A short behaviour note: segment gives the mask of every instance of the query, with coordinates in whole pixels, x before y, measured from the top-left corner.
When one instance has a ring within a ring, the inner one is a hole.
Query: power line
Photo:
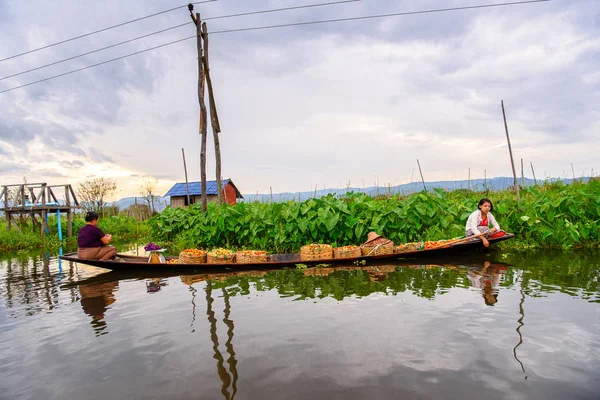
[[[187,22],[178,25],[133,38],[128,40],[117,43],[94,50],[77,55],[64,59],[27,70],[0,78],[0,81],[27,73],[31,72],[68,61],[105,50],[129,43],[134,41],[182,27],[194,23],[192,22]],[[227,18],[277,12],[316,7],[333,5],[361,1],[359,0],[345,0],[332,2],[297,6],[281,8],[234,14],[212,17],[203,19],[203,21]]]
[[[223,33],[227,33],[268,29],[296,26],[302,26],[338,22],[354,21],[359,20],[412,15],[432,13],[496,7],[527,4],[534,3],[548,2],[552,0],[528,0],[522,1],[471,6],[456,7],[430,10],[383,14],[368,16],[346,18],[304,22],[285,24],[265,26],[215,31],[208,34],[213,35]],[[195,35],[180,39],[146,49],[108,60],[46,78],[0,91],[0,94],[60,77],[105,64],[139,54],[195,38]]]
[[[176,7],[131,20],[101,29],[77,36],[64,40],[48,45],[21,53],[2,59],[0,61],[1,62],[18,57],[35,52],[52,47],[95,34],[102,32],[142,20],[156,16],[176,10],[182,8],[187,8],[187,5],[188,4]],[[207,0],[191,3],[194,4],[198,4],[214,2],[219,0]]]
[[[355,2],[362,1],[360,0],[345,0],[341,1],[336,1],[325,3],[313,4],[309,5],[293,6],[283,8],[267,10],[258,11],[241,13],[215,17],[203,18],[202,21],[234,17],[246,16],[265,13],[270,13],[282,11],[286,11],[307,8],[324,6]]]
[[[185,23],[144,35],[114,44],[97,49],[64,59],[27,70],[0,78],[0,81],[34,71],[58,64],[78,58],[95,53],[115,47],[138,40],[144,38],[178,28],[187,25],[194,23],[192,22],[187,22]]]
[[[184,38],[170,42],[157,46],[115,58],[101,62],[77,69],[60,74],[36,81],[1,91],[0,93],[3,93],[42,82],[67,75],[98,66],[106,64],[111,62],[116,61],[135,55],[177,43],[197,37],[196,35],[188,37]]]
[[[266,26],[234,29],[212,32],[212,34],[248,31],[286,27],[293,26],[300,26],[320,24],[336,22],[342,22],[389,17],[398,16],[402,16],[433,13],[440,12],[456,11],[474,9],[486,8],[534,3],[548,2],[552,0],[527,0],[523,1],[519,1],[503,3],[481,5],[457,7],[407,12],[383,14],[369,16],[355,17],[328,20],[303,22],[277,25]]]

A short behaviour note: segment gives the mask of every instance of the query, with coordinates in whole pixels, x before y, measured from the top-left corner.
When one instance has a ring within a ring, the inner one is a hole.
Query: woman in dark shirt
[[[99,215],[95,212],[91,211],[86,213],[85,217],[86,225],[79,230],[78,237],[78,257],[84,259],[88,259],[107,260],[116,258],[117,249],[113,246],[108,246],[112,238],[112,235],[106,234],[97,226]]]

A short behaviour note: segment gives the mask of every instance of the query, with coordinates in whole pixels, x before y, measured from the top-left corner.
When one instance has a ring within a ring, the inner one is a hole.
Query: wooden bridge
[[[71,184],[61,185],[48,185],[44,183],[21,184],[5,185],[0,188],[0,212],[5,212],[7,231],[13,227],[19,231],[21,231],[15,219],[17,217],[21,220],[30,216],[34,230],[39,229],[43,238],[48,228],[47,221],[48,214],[56,214],[59,218],[61,213],[65,212],[67,215],[67,228],[68,236],[72,236],[72,224],[73,212],[80,207],[79,203],[73,190]],[[55,190],[58,194],[64,192],[64,202],[61,204],[55,194]]]

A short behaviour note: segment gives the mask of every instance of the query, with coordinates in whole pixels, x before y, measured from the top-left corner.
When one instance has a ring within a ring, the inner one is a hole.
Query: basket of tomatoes
[[[358,246],[353,245],[349,245],[347,246],[337,247],[333,249],[333,257],[336,258],[353,258],[360,257],[361,255],[361,248]]]
[[[331,259],[333,256],[333,247],[328,244],[309,244],[301,247],[301,260],[309,261],[312,260],[320,260]]]
[[[243,264],[252,263],[265,263],[267,260],[266,252],[258,250],[243,250],[235,252],[235,262]]]
[[[220,248],[212,250],[207,253],[207,264],[224,264],[233,263],[235,258],[235,253],[231,250]]]
[[[199,249],[186,249],[179,253],[179,264],[192,264],[207,263],[207,255],[206,251]]]

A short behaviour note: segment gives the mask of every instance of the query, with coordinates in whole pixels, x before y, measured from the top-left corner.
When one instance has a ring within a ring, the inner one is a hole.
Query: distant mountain
[[[269,194],[243,194],[245,202],[268,202],[272,200],[274,202],[281,202],[293,200],[300,201],[304,201],[314,197],[319,198],[331,194],[342,196],[349,192],[364,193],[373,197],[380,195],[392,195],[396,194],[407,195],[422,191],[424,186],[422,182],[411,183],[394,186],[358,188],[354,187],[337,189],[322,189],[315,192],[289,192]],[[438,188],[449,190],[466,189],[477,191],[489,190],[498,191],[507,189],[513,185],[513,177],[498,177],[486,180],[482,179],[453,181],[445,181],[425,182],[425,186],[427,190]],[[530,186],[535,184],[534,179],[524,178],[524,186]],[[559,179],[564,183],[568,184],[572,183],[573,179]],[[577,178],[582,181],[587,182],[589,178]],[[558,179],[552,179],[548,181],[557,181]],[[522,184],[519,178],[517,183]]]
[[[126,197],[112,203],[118,206],[120,210],[125,209],[135,204],[136,197]],[[155,206],[156,210],[160,212],[160,211],[164,210],[169,203],[170,199],[169,197],[157,197],[155,200]],[[142,197],[137,197],[138,204],[147,204]]]
[[[407,195],[418,192],[423,190],[423,182],[413,182],[411,183],[388,187],[384,186],[378,187],[374,186],[363,188],[323,189],[311,192],[288,192],[268,194],[243,194],[244,198],[242,201],[251,202],[270,202],[272,197],[272,202],[283,202],[292,200],[303,201],[313,198],[319,198],[331,194],[342,196],[349,192],[364,193],[373,197],[380,195],[392,195],[396,194]],[[481,179],[453,181],[445,181],[425,182],[425,186],[428,190],[439,188],[448,190],[467,189],[478,191],[482,191],[488,189],[494,191],[505,190],[512,186],[513,182],[513,177],[499,177],[486,180]],[[135,197],[127,197],[114,202],[121,209],[127,208],[135,203]],[[159,197],[155,203],[156,210],[160,211],[164,210],[171,200],[166,196],[164,197]],[[535,184],[534,179],[524,178],[524,186],[530,186]],[[566,184],[572,183],[574,179],[550,179],[547,181],[561,181]],[[141,197],[137,197],[138,204],[146,204]],[[576,179],[586,182],[590,179],[585,177]],[[520,178],[517,182],[521,183]]]

